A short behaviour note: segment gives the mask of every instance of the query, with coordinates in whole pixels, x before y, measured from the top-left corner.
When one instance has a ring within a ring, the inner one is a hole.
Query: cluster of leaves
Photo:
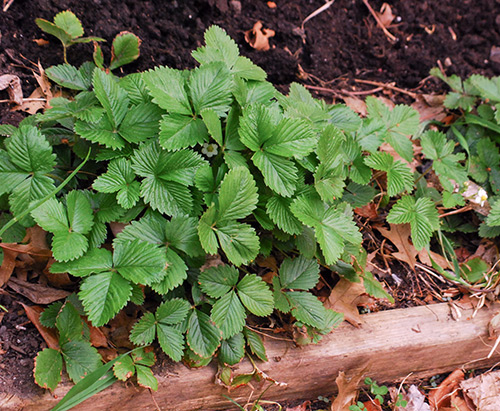
[[[429,248],[433,235],[442,229],[436,206],[455,207],[469,176],[481,176],[471,159],[493,169],[492,158],[499,153],[492,136],[490,143],[466,143],[474,137],[468,132],[464,138],[431,130],[422,133],[417,111],[400,104],[392,110],[375,98],[367,98],[368,117],[361,118],[344,105],[331,105],[313,98],[304,87],[292,83],[288,97],[281,94],[266,79],[265,72],[240,54],[237,45],[222,29],[212,25],[205,34],[206,45],[193,52],[199,68],[181,71],[163,67],[119,78],[102,68],[101,58],[77,68],[66,64],[46,70],[53,82],[79,93],[72,98],[54,98],[48,111],[25,119],[18,128],[1,127],[0,172],[3,213],[18,219],[14,227],[28,227],[36,223],[48,232],[55,261],[49,271],[81,278],[78,296],[85,314],[94,327],[106,324],[129,303],[143,305],[145,293],[154,293],[163,301],[154,312],[146,311],[132,329],[130,341],[143,347],[156,340],[170,358],[196,366],[208,364],[215,355],[221,364],[234,365],[248,352],[266,361],[263,343],[247,322],[250,315],[267,317],[276,309],[294,319],[297,326],[305,328],[314,343],[341,321],[343,316],[325,308],[312,292],[319,279],[319,263],[339,273],[353,272],[349,279],[363,282],[369,294],[391,298],[366,268],[366,252],[352,212],[380,197],[382,206],[391,205],[386,221],[396,224],[410,224],[413,243],[417,249]],[[444,191],[428,188],[423,175],[409,168],[417,139],[431,171],[437,175]],[[277,253],[285,255],[270,285],[255,273],[254,259]],[[117,377],[134,373],[145,379],[143,367],[152,361],[142,356],[120,365]],[[90,160],[65,188],[61,184],[67,172],[80,165],[90,150]],[[27,206],[45,197],[57,187],[60,193],[32,210],[31,215],[21,218]],[[486,222],[491,229],[500,225],[500,202],[496,202]],[[206,256],[219,254],[217,266],[205,269]],[[71,343],[84,344],[83,332],[71,333]],[[62,336],[67,334],[66,324],[54,320]],[[125,227],[114,236],[110,227],[117,222]],[[42,358],[55,359],[59,351],[48,351]],[[487,172],[488,190],[494,188],[492,173]],[[44,382],[40,374],[38,381],[52,388],[57,381]]]

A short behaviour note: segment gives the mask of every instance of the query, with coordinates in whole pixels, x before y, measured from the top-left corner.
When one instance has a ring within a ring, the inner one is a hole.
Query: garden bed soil
[[[236,40],[243,54],[265,69],[271,82],[285,92],[292,81],[335,89],[359,87],[355,78],[386,83],[393,82],[399,87],[439,92],[445,91],[445,86],[437,80],[427,79],[429,70],[440,62],[449,74],[455,73],[464,77],[476,72],[490,76],[500,74],[500,63],[489,57],[493,46],[500,46],[500,0],[465,0],[458,2],[451,0],[394,0],[389,3],[397,17],[389,30],[399,39],[394,45],[389,41],[361,0],[337,0],[328,8],[307,22],[301,35],[300,27],[307,16],[326,3],[321,0],[304,0],[275,1],[276,7],[266,1],[194,0],[190,1],[86,0],[14,0],[6,12],[0,12],[0,74],[11,73],[20,76],[25,97],[29,95],[36,85],[31,69],[38,60],[44,68],[62,62],[62,48],[58,40],[41,32],[34,22],[37,16],[51,20],[57,12],[70,9],[82,20],[86,34],[104,37],[110,43],[115,34],[123,30],[132,31],[142,39],[141,57],[134,63],[124,67],[125,72],[135,72],[163,64],[180,69],[193,67],[195,63],[190,51],[202,44],[204,30],[212,24],[220,25]],[[0,303],[9,310],[0,320],[0,392],[15,394],[41,392],[32,381],[33,358],[42,345],[42,339],[24,315],[18,302],[23,300],[13,292],[12,296],[0,294]],[[271,49],[265,52],[253,50],[244,40],[244,31],[250,29],[258,20],[277,33],[270,41]],[[71,63],[77,65],[91,58],[92,45],[76,45],[69,49],[68,58]],[[23,117],[22,113],[9,111],[8,104],[0,104],[0,123],[17,124]],[[383,0],[370,0],[372,7],[379,11]],[[38,46],[37,39],[46,39],[48,44]],[[0,99],[8,99],[7,92],[1,91]],[[109,46],[104,46],[105,52],[109,57]]]

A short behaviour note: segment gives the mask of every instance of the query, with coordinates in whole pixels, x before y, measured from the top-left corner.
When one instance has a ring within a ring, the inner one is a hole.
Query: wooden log
[[[447,303],[387,311],[363,315],[364,322],[360,329],[344,324],[323,339],[319,344],[299,347],[287,341],[265,338],[266,349],[270,362],[259,364],[259,368],[277,381],[287,383],[286,387],[272,386],[262,398],[277,401],[314,398],[320,395],[332,395],[336,389],[334,382],[340,370],[348,375],[367,368],[366,374],[381,383],[400,381],[411,373],[407,381],[451,371],[459,367],[470,368],[489,367],[500,360],[500,351],[496,352],[490,359],[486,358],[494,342],[488,339],[488,322],[495,313],[499,311],[498,307],[482,308],[472,319],[472,310],[461,310],[461,317],[457,320],[452,317],[452,308]],[[181,364],[176,364],[158,373],[159,391],[152,394],[147,390],[122,383],[117,383],[78,406],[75,410],[109,411],[114,410],[156,410],[152,395],[162,410],[206,410],[235,409],[233,405],[222,394],[228,395],[243,405],[248,399],[255,400],[270,383],[251,383],[253,388],[241,387],[229,393],[225,388],[214,384],[216,369],[215,365],[199,369],[190,369]],[[0,410],[42,411],[48,410],[59,401],[47,392],[44,396],[32,398],[0,397]],[[253,368],[249,361],[245,360],[234,369],[238,373],[251,372]],[[61,398],[70,388],[70,384],[63,384],[55,390],[56,397]]]

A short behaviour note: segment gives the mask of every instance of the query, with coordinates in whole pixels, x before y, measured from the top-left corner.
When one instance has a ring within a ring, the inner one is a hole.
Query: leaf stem
[[[15,216],[0,229],[0,241],[3,234],[12,226],[27,215],[32,211],[37,208],[49,199],[56,195],[61,189],[69,183],[69,182],[78,172],[86,163],[90,157],[91,150],[90,148],[83,162],[64,180],[61,184],[40,200],[31,206],[17,217]]]

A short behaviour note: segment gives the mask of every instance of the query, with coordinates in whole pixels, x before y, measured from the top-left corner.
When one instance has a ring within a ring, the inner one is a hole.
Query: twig
[[[380,28],[381,28],[386,36],[391,42],[396,43],[398,40],[395,36],[390,33],[384,25],[375,11],[371,6],[368,1],[369,0],[363,0],[364,3],[369,10],[372,15],[375,19]]]
[[[381,87],[395,91],[400,92],[398,93],[406,94],[415,99],[417,95],[417,94],[401,88],[387,84],[375,81],[358,79],[354,79],[355,82],[360,83],[372,85]]]
[[[459,214],[465,212],[469,211],[473,208],[469,205],[465,206],[465,207],[455,210],[439,215],[439,218],[442,218],[447,216]]]
[[[6,0],[8,1],[4,1],[3,10],[3,12],[7,12],[7,11],[14,1],[15,0]]]
[[[301,25],[302,31],[304,28],[304,24],[313,18],[329,8],[334,2],[336,0],[328,0],[325,4],[307,16],[303,21]]]
[[[44,98],[23,98],[23,104],[24,102],[37,101],[46,101],[46,99]],[[0,100],[0,103],[9,103],[13,101],[9,99],[3,99],[5,100]]]

